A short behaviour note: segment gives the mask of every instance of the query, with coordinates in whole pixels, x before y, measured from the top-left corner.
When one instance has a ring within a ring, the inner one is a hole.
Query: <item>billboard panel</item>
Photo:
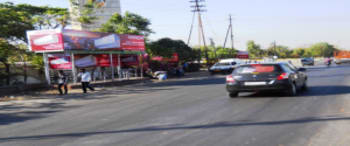
[[[240,59],[249,59],[249,53],[245,51],[240,51],[238,52],[236,57]]]
[[[41,30],[31,31],[27,31],[27,37],[30,51],[39,52],[48,52],[63,51],[64,49],[63,44],[63,40],[61,32],[62,31],[58,29],[56,30]]]
[[[145,51],[145,45],[144,36],[140,35],[132,35],[122,34],[124,35],[120,35],[121,40],[121,44],[122,50],[135,51]]]
[[[49,65],[51,69],[62,70],[68,70],[72,69],[72,65],[71,58],[69,55],[59,54],[50,54],[48,55]]]
[[[115,49],[120,50],[120,39],[118,35],[116,34],[105,33],[75,30],[64,29],[66,30],[63,30],[63,36],[64,46],[65,50],[117,50]]]
[[[105,54],[101,55],[95,55],[97,62],[97,66],[104,67],[109,67],[111,66],[110,61],[110,56]],[[117,66],[119,65],[118,60],[118,59],[117,55],[113,55],[112,59],[113,61],[113,66]]]
[[[129,35],[125,34],[121,35],[110,33],[95,32],[76,30],[65,29],[61,30],[62,29],[50,30],[28,31],[27,34],[29,42],[29,47],[31,51],[38,52],[62,51],[69,50],[84,50],[91,51],[95,50],[99,51],[104,50],[106,51],[110,50],[141,51],[145,51],[145,47],[144,36],[138,35]]]
[[[97,66],[97,61],[96,57],[93,56],[93,55],[90,55],[86,56],[80,56],[78,57],[77,55],[77,59],[75,61],[75,66],[80,68],[91,67]]]

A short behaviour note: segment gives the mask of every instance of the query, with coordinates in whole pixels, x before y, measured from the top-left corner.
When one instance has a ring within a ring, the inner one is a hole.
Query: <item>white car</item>
[[[212,75],[217,73],[228,74],[232,73],[233,69],[242,64],[243,64],[243,61],[239,59],[222,59],[224,60],[220,60],[220,61],[209,68],[209,71]]]

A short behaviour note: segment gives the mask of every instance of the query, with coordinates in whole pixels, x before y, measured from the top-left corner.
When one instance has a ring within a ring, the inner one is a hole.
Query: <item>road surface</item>
[[[7,146],[128,146],[156,146],[160,145],[179,146],[190,146],[194,145],[205,146],[293,146],[312,145],[316,146],[331,145],[341,145],[348,146],[350,142],[350,66],[335,66],[328,68],[321,66],[317,66],[308,69],[309,81],[309,90],[296,97],[285,97],[280,94],[255,94],[243,93],[240,98],[229,99],[225,90],[225,76],[205,76],[151,84],[149,83],[119,87],[114,87],[84,96],[78,94],[65,97],[50,97],[55,99],[49,100],[45,98],[32,101],[29,105],[17,103],[0,107],[0,146]]]

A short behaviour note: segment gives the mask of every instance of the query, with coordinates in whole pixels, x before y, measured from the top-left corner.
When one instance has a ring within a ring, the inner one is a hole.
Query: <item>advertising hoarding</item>
[[[121,50],[120,44],[120,40],[119,35],[115,34],[108,33],[94,32],[76,30],[72,30],[66,29],[62,31],[63,35],[64,47],[65,50]]]
[[[51,69],[62,70],[68,70],[72,69],[72,64],[71,57],[69,55],[59,54],[50,54],[48,55],[49,65]]]
[[[120,35],[112,33],[93,32],[87,31],[76,30],[66,29],[58,29],[54,30],[47,30],[27,31],[27,35],[29,42],[29,47],[30,51],[37,52],[60,52],[72,50],[77,51],[107,51],[111,50],[126,51],[145,51],[145,47],[144,36],[138,35],[130,35],[126,34]]]
[[[28,47],[30,51],[37,52],[49,52],[64,51],[63,40],[61,30],[57,29],[58,30],[45,30],[31,31],[27,31],[27,36],[29,47]]]
[[[249,53],[245,51],[239,51],[237,54],[236,58],[243,59],[249,59]]]
[[[123,50],[136,51],[145,51],[145,45],[144,36],[140,35],[132,35],[122,34],[124,35],[120,35],[121,41],[121,46]]]
[[[104,67],[109,67],[111,66],[110,61],[110,56],[105,54],[101,55],[95,55],[97,62],[97,66]],[[118,66],[119,64],[117,55],[113,55],[112,59],[113,63],[113,66]]]

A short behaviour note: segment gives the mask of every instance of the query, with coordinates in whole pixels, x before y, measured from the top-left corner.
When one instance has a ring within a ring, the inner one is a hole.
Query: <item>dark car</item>
[[[288,63],[265,63],[263,64],[252,64],[242,65],[236,68],[234,72],[226,77],[226,87],[230,97],[237,97],[239,92],[245,92],[268,91],[274,91],[283,92],[290,96],[295,96],[300,89],[307,89],[307,76],[305,72],[307,70],[304,68],[297,68],[292,65]]]
[[[303,58],[302,57],[301,62],[303,66],[308,65],[313,66],[314,64],[314,59],[312,58]]]

